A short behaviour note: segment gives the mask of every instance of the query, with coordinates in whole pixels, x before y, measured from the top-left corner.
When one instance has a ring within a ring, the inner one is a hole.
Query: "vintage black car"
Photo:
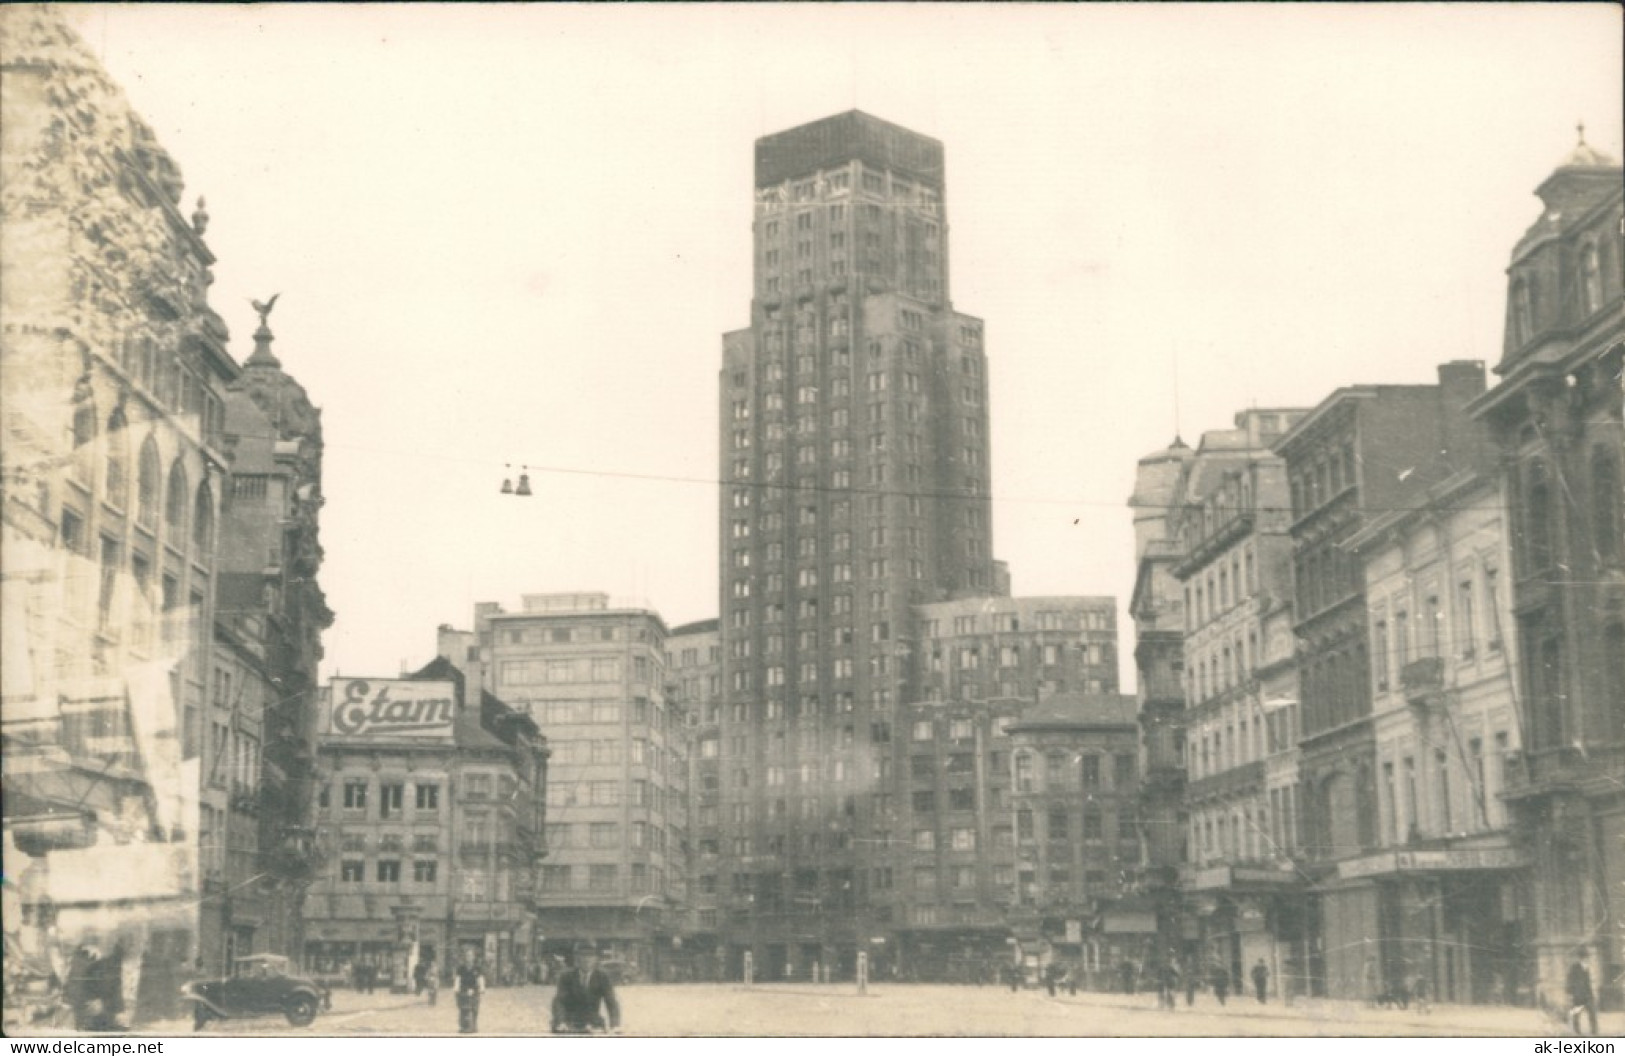
[[[190,983],[183,988],[183,999],[192,1001],[194,1009],[194,1029],[200,1029],[212,1019],[281,1014],[294,1026],[303,1027],[312,1023],[321,1009],[331,1007],[328,989],[310,979],[292,973],[287,958],[271,954],[258,954],[237,959],[238,973],[230,978]]]

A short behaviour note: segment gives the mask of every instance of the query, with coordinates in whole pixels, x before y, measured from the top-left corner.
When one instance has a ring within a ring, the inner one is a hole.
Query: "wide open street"
[[[640,985],[621,988],[622,1034],[634,1036],[1210,1036],[1553,1036],[1554,1027],[1531,1008],[1440,1006],[1429,1012],[1369,1009],[1352,1002],[1326,1001],[1299,1002],[1296,1006],[1233,999],[1222,1008],[1208,995],[1199,995],[1195,1005],[1170,1012],[1155,1009],[1155,996],[1087,993],[1049,997],[1045,992],[988,987],[877,984],[862,996],[850,983],[822,985]],[[444,991],[434,1007],[416,996],[339,992],[334,995],[334,1009],[303,1031],[273,1018],[209,1024],[204,1034],[259,1035],[417,1036],[456,1033],[456,1008]],[[551,987],[498,988],[485,994],[479,1030],[484,1035],[545,1035]],[[1611,1013],[1602,1017],[1602,1035],[1617,1036],[1625,1029],[1625,1014]],[[189,1023],[165,1023],[150,1032],[174,1036],[191,1034]]]

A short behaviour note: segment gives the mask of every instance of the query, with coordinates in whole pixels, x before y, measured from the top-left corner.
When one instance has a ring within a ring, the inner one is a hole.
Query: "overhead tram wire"
[[[837,487],[821,484],[799,484],[791,481],[725,480],[720,478],[552,465],[531,462],[522,464],[523,469],[539,473],[641,481],[774,490],[797,493],[960,499],[984,497],[957,491],[876,487]],[[991,494],[984,496],[990,503],[1074,506],[1114,509],[1178,510],[1191,508],[1200,502],[1131,504],[1122,500],[1021,496]],[[323,438],[323,451],[341,450],[411,459],[434,460],[495,468],[499,463],[489,459],[422,451],[404,451],[333,443]],[[1395,506],[1360,505],[1359,509],[1366,514],[1413,513],[1428,511],[1473,511],[1494,512],[1502,507],[1494,505],[1463,505],[1424,503],[1417,505]],[[1290,506],[1259,505],[1248,508],[1257,513],[1293,514]],[[280,435],[232,434],[239,439],[281,440]],[[509,474],[515,462],[500,463]]]

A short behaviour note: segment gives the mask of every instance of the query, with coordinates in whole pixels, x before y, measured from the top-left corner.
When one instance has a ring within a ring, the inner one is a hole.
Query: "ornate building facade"
[[[65,950],[90,941],[122,966],[124,1018],[147,1019],[176,1010],[180,972],[198,955],[200,917],[200,778],[214,763],[202,731],[210,676],[220,499],[228,483],[223,430],[226,392],[239,370],[226,349],[227,329],[206,301],[213,257],[202,237],[206,217],[182,213],[180,171],[77,36],[49,9],[30,5],[0,10],[0,55],[4,56],[0,285],[4,484],[4,797],[8,890],[5,930],[32,954],[62,967]]]
[[[1508,768],[1505,795],[1533,866],[1527,911],[1539,991],[1553,1001],[1562,997],[1565,966],[1576,953],[1588,962],[1606,1006],[1619,1007],[1625,962],[1625,702],[1625,552],[1621,524],[1625,429],[1622,423],[1622,341],[1625,337],[1621,263],[1621,166],[1582,141],[1537,190],[1543,212],[1514,248],[1508,272],[1508,300],[1503,355],[1495,370],[1502,380],[1472,406],[1499,453],[1512,539],[1510,573],[1501,589],[1511,592],[1514,625],[1506,628],[1507,645],[1518,654],[1517,684],[1523,749]]]

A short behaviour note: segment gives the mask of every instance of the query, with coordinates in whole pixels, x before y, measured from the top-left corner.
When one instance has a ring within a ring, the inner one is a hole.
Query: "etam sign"
[[[451,739],[456,709],[454,684],[450,682],[370,679],[335,679],[331,684],[329,734],[336,737],[372,738]]]

